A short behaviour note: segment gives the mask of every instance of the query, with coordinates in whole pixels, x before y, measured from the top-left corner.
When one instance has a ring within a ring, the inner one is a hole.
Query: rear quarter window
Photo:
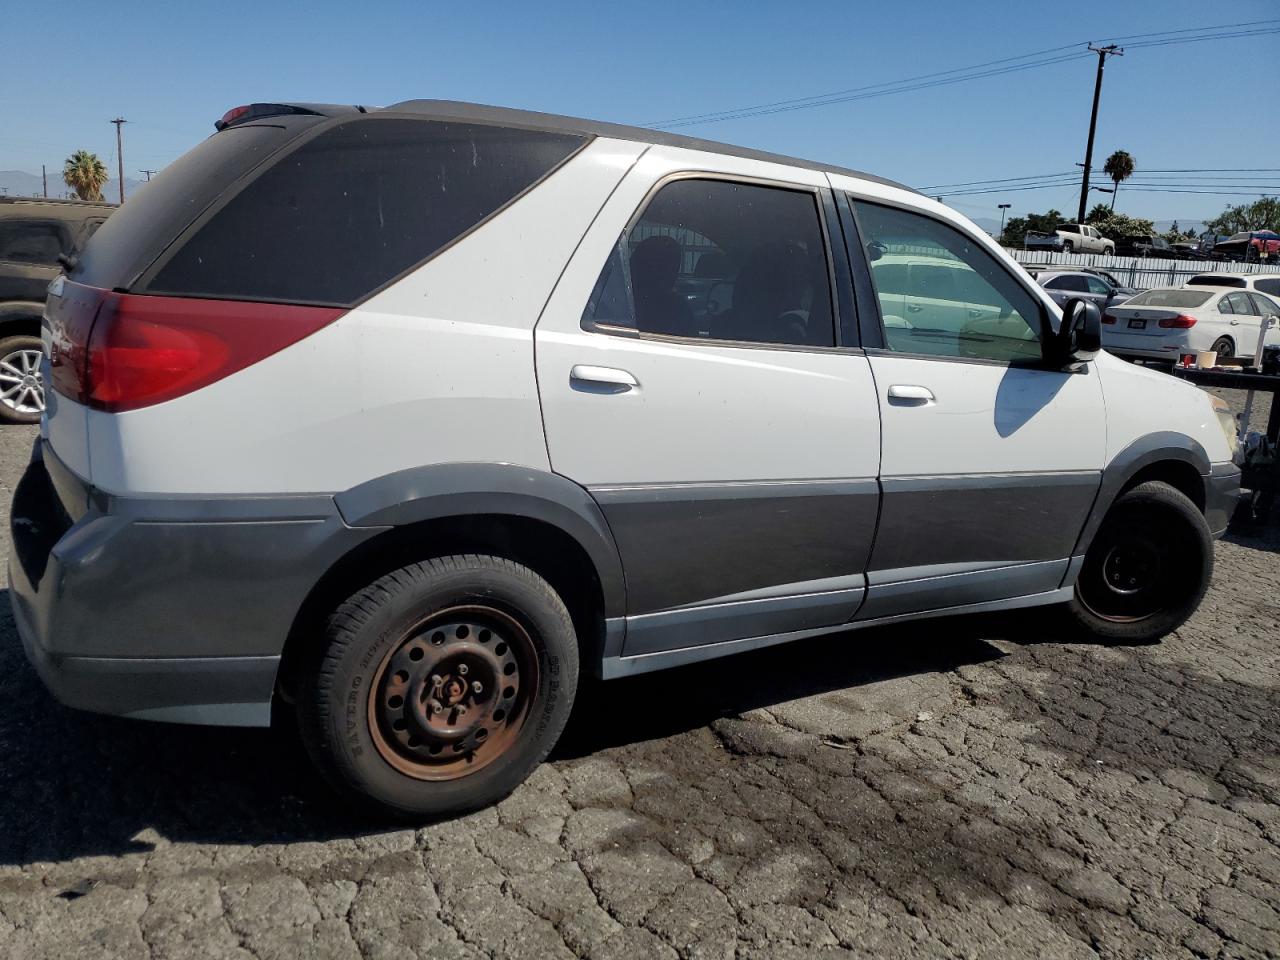
[[[584,143],[583,137],[486,125],[374,116],[346,121],[329,128],[280,157],[223,206],[195,225],[173,255],[142,281],[147,292],[253,300],[350,305],[446,247],[544,177]]]

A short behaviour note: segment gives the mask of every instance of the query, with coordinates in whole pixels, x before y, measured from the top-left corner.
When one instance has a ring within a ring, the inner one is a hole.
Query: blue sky
[[[55,169],[74,148],[92,149],[114,166],[114,116],[125,116],[126,177],[163,165],[212,132],[212,122],[228,108],[244,102],[282,100],[383,104],[416,97],[463,99],[640,124],[898,80],[1100,38],[1280,18],[1276,1],[1045,4],[966,2],[658,3],[330,3],[116,3],[63,11],[56,22],[36,3],[6,8],[6,93],[0,108],[0,170]],[[963,83],[816,108],[686,127],[680,131],[860,168],[919,186],[1069,171],[1082,159],[1096,61],[1089,58]],[[1095,168],[1115,148],[1129,149],[1141,170],[1280,167],[1275,78],[1280,33],[1247,38],[1135,49],[1108,63],[1095,150]],[[1248,198],[1121,190],[1117,210],[1158,219],[1199,219]],[[1073,212],[1079,188],[1062,188],[947,198],[970,217],[998,217],[997,202],[1011,202],[1013,215],[1050,206]],[[1241,186],[1265,186],[1265,175],[1280,193],[1280,172],[1241,176]]]

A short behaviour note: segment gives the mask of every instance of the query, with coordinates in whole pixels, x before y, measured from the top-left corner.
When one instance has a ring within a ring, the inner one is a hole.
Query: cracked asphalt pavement
[[[287,734],[154,725],[78,714],[53,703],[22,658],[6,602],[0,613],[0,958],[589,957],[1269,957],[1280,955],[1280,530],[1222,541],[1212,591],[1191,623],[1157,647],[1114,648],[1056,643],[1033,617],[934,620],[907,627],[850,633],[583,690],[563,744],[527,783],[494,809],[412,830],[361,820],[330,799]],[[0,428],[0,495],[5,507],[27,457],[33,429]]]

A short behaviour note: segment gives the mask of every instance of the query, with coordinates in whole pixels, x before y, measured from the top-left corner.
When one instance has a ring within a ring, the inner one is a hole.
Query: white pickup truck
[[[1053,233],[1031,231],[1024,235],[1024,247],[1029,250],[1049,250],[1069,253],[1073,252],[1088,253],[1115,254],[1115,243],[1111,240],[1104,238],[1097,229],[1086,224],[1067,223],[1058,225]]]

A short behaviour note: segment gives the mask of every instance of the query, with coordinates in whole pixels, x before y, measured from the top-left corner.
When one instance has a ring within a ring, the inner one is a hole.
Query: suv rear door
[[[535,329],[537,369],[552,468],[585,486],[599,502],[617,541],[627,582],[626,656],[823,627],[848,621],[860,605],[878,505],[879,418],[868,360],[853,346],[837,345],[836,327],[852,318],[843,250],[833,251],[826,231],[838,230],[824,176],[813,171],[668,147],[651,147],[621,183],[584,237]],[[709,273],[720,282],[700,285],[691,281]]]
[[[881,474],[883,497],[879,527],[868,570],[868,598],[858,618],[870,618],[1053,591],[1059,586],[1101,479],[1106,430],[1102,395],[1097,371],[1069,373],[1045,367],[1041,358],[1043,303],[981,240],[938,218],[854,191],[866,188],[858,181],[832,176],[833,185],[849,189],[845,236],[859,239],[849,250],[855,281],[866,271],[864,287],[878,287],[877,264],[895,258],[948,259],[968,276],[969,302],[982,301],[981,315],[959,327],[943,325],[940,315],[922,315],[907,328],[885,324],[879,331],[863,326],[864,342],[879,393],[883,434]],[[866,324],[876,326],[874,295],[858,299]]]

